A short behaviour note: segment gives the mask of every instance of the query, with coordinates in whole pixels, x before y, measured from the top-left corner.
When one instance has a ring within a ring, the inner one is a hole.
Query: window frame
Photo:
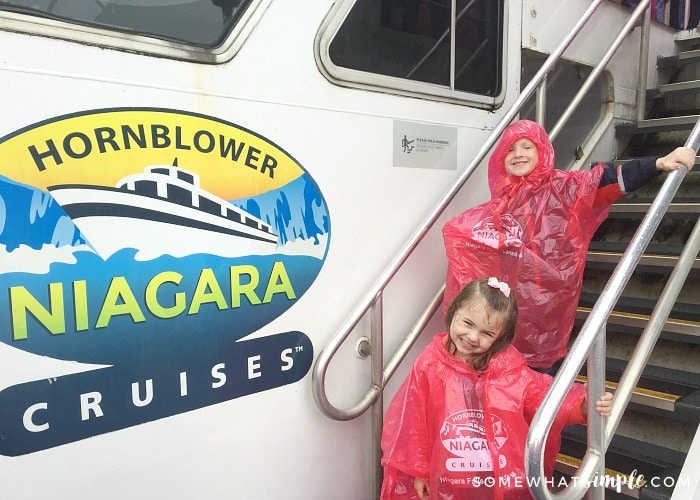
[[[314,54],[319,70],[331,83],[341,86],[421,98],[467,105],[473,107],[491,110],[499,108],[505,100],[507,88],[509,41],[509,13],[511,6],[508,0],[503,1],[503,20],[501,52],[500,93],[494,97],[454,89],[454,75],[450,75],[450,87],[443,85],[412,80],[358,70],[335,65],[330,57],[330,45],[352,9],[358,0],[338,0],[327,13],[318,30],[314,42]],[[454,30],[450,42],[454,49]],[[452,9],[455,9],[456,0],[452,0]],[[451,58],[455,59],[453,49]]]
[[[0,9],[0,30],[35,35],[104,48],[150,56],[208,64],[220,64],[231,60],[240,49],[273,0],[252,0],[250,4],[234,27],[226,36],[222,43],[213,47],[205,47],[165,40],[159,38],[90,25],[83,22],[72,22],[8,10]]]

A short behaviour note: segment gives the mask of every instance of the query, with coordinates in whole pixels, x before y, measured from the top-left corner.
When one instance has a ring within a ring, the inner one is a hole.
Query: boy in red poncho
[[[531,499],[524,469],[524,450],[530,422],[552,383],[552,377],[528,368],[522,355],[511,345],[518,317],[516,301],[507,284],[494,278],[471,281],[454,299],[447,310],[446,322],[449,332],[436,335],[431,343],[417,358],[410,373],[390,403],[385,417],[382,438],[384,477],[380,498],[384,500],[433,499],[438,500]],[[558,434],[565,424],[584,423],[586,407],[585,387],[576,383],[564,401],[550,431]],[[551,479],[558,441],[548,440],[545,452],[546,472]],[[597,402],[596,408],[602,416],[610,416],[612,393],[605,393]]]
[[[554,150],[545,130],[533,121],[521,120],[507,127],[489,160],[488,173],[491,200],[466,211],[446,223],[443,232],[448,264],[444,304],[448,304],[464,284],[478,277],[496,275],[513,284],[520,308],[514,346],[523,353],[530,367],[551,374],[555,373],[562,358],[566,356],[581,289],[588,246],[596,230],[606,217],[613,201],[647,183],[662,172],[677,169],[681,163],[692,169],[695,161],[695,150],[683,147],[677,148],[663,158],[640,158],[620,166],[600,164],[587,171],[563,171],[554,169]]]

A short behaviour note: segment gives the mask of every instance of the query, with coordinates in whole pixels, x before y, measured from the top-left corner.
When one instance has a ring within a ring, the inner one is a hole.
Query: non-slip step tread
[[[657,58],[656,63],[657,68],[670,68],[683,66],[700,62],[700,50],[696,49],[697,50],[687,50],[671,56],[661,56]]]
[[[622,296],[618,300],[614,310],[635,314],[650,315],[657,303],[656,299],[648,299],[637,297],[630,297]],[[695,304],[676,302],[673,307],[669,316],[672,319],[692,322],[700,326],[700,308]],[[599,297],[599,293],[586,292],[582,292],[578,303],[582,306],[592,308]]]
[[[670,466],[682,466],[686,458],[686,454],[677,450],[667,448],[651,443],[619,435],[614,435],[611,440],[606,453],[606,466],[629,475],[635,469],[646,477],[651,477],[659,474]],[[586,446],[586,427],[582,425],[566,426],[562,433],[562,444],[560,452],[576,457],[584,457]]]
[[[663,401],[667,411],[674,411],[677,404],[684,400],[686,406],[694,408],[695,412],[700,412],[700,374],[680,371],[651,365],[647,365],[636,385],[634,392],[640,401],[653,400]],[[616,390],[623,371],[628,363],[624,360],[617,360],[609,357],[606,361],[606,387],[613,392]],[[579,382],[586,382],[586,367],[584,366],[577,378]]]
[[[628,246],[628,242],[618,242],[592,241],[589,246],[589,251],[613,253],[623,254]],[[645,253],[650,254],[654,254],[664,256],[679,256],[684,246],[680,245],[658,244],[650,243],[645,250]]]
[[[603,484],[605,485],[607,490],[618,491],[619,484],[619,491],[632,498],[639,498],[639,491],[646,483],[645,479],[626,474],[607,467],[605,469],[606,480]],[[556,459],[555,470],[568,476],[568,481],[572,481],[571,476],[573,476],[581,465],[581,459],[567,455],[563,453],[558,453]]]
[[[595,249],[589,249],[586,260],[586,265],[591,267],[594,266],[602,266],[608,269],[612,272],[615,266],[619,263],[626,248],[627,247],[607,251]],[[670,254],[654,253],[647,252],[641,256],[638,265],[643,268],[648,267],[654,268],[657,273],[659,269],[664,269],[669,270],[676,266],[680,255],[671,253]],[[700,254],[694,261],[691,269],[700,270]]]
[[[639,383],[648,389],[669,392],[664,385],[657,384],[669,384],[668,387],[677,387],[676,392],[681,395],[686,395],[691,393],[700,387],[700,373],[696,373],[648,364],[644,369]],[[622,372],[627,365],[627,361],[613,358],[606,358],[606,376],[612,381],[618,382]]]
[[[637,123],[631,122],[618,124],[615,127],[616,136],[624,135],[652,133],[657,132],[673,130],[691,130],[700,117],[700,115],[694,114],[692,115],[677,116],[662,118],[646,119]]]
[[[659,222],[650,240],[647,252],[652,252],[651,245],[669,245],[669,248],[681,248],[685,246],[698,220],[698,214],[674,213],[667,213]],[[627,246],[634,237],[645,214],[639,212],[635,213],[613,212],[608,217],[596,230],[592,238],[591,245],[602,243],[617,243]],[[658,253],[655,249],[652,253]]]
[[[630,218],[638,218],[647,214],[651,205],[654,201],[654,198],[624,198],[614,204],[611,208],[610,214],[617,214],[622,213],[629,214]],[[674,214],[676,216],[684,215],[688,218],[696,217],[700,210],[700,197],[696,197],[690,198],[685,197],[676,199],[668,208],[666,215]]]
[[[607,330],[621,333],[637,335],[641,334],[649,320],[649,314],[638,314],[619,311],[613,311],[607,319]],[[700,343],[700,325],[695,322],[691,322],[672,318],[668,318],[663,326],[661,334],[661,338],[668,337],[670,340],[695,344]],[[578,305],[575,323],[575,331],[580,331],[580,329],[590,313],[592,307],[587,307]]]
[[[638,386],[634,390],[630,400],[630,403],[639,405],[642,408],[648,407],[667,412],[674,412],[678,401],[680,400],[682,396],[668,392],[657,391]],[[608,380],[605,380],[605,389],[614,393],[617,389],[619,383]],[[578,375],[577,380],[582,383],[588,379],[585,375]],[[685,393],[691,390],[687,388],[683,388]],[[665,388],[670,391],[672,387]],[[672,391],[676,393],[681,391]]]

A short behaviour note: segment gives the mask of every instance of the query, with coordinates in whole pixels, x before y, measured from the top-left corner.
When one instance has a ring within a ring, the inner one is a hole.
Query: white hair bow
[[[510,293],[510,288],[508,284],[504,281],[500,281],[495,277],[490,277],[487,282],[488,285],[494,288],[498,289],[503,293],[505,297],[509,297]]]

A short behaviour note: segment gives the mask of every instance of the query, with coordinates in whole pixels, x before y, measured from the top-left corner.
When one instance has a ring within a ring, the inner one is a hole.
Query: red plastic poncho
[[[554,150],[545,130],[533,121],[521,120],[506,128],[489,161],[488,178],[492,199],[466,211],[446,223],[443,230],[448,265],[444,303],[448,304],[464,285],[472,280],[497,275],[515,289],[519,313],[514,345],[525,357],[529,366],[539,368],[549,367],[568,353],[567,343],[574,323],[588,247],[594,233],[608,214],[611,200],[596,205],[596,195],[604,165],[599,165],[588,171],[563,171],[554,169]],[[532,172],[523,178],[507,175],[504,161],[511,144],[523,138],[529,138],[537,148],[539,160]]]
[[[381,500],[399,500],[418,499],[413,484],[414,476],[430,481],[430,498],[438,500],[479,499],[530,499],[524,467],[525,446],[530,423],[552,382],[552,377],[530,369],[521,354],[512,346],[493,357],[485,371],[479,372],[446,351],[445,344],[447,333],[436,336],[415,362],[409,375],[392,400],[385,416],[382,440],[384,475]],[[579,408],[585,397],[583,385],[575,384],[562,405],[551,429],[544,456],[547,476],[551,477],[559,443],[559,435],[564,425],[585,422]]]

